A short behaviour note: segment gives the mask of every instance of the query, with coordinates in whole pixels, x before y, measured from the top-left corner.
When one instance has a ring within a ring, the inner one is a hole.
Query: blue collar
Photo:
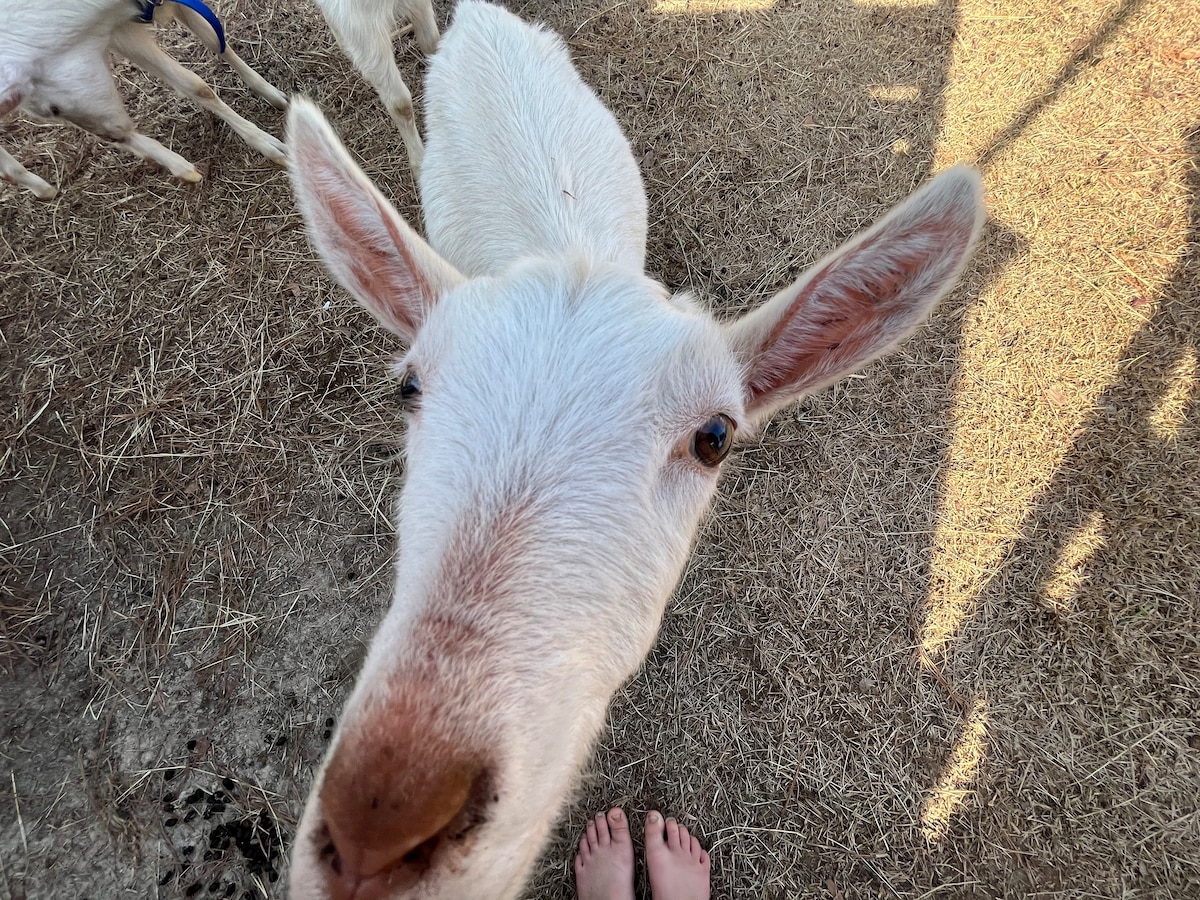
[[[226,41],[223,27],[220,21],[213,11],[201,0],[171,0],[182,6],[188,7],[201,15],[214,31],[219,43],[220,53],[224,53],[226,49]],[[139,9],[139,14],[135,16],[135,21],[148,23],[152,21],[155,9],[162,4],[165,0],[133,0]]]

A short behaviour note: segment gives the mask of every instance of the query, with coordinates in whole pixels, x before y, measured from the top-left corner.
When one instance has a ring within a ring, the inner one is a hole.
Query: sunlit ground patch
[[[776,5],[777,0],[655,0],[651,8],[652,13],[671,15],[688,14],[701,15],[717,13],[769,10]]]
[[[964,2],[958,12],[964,25],[946,85],[944,131],[936,149],[937,169],[965,159],[983,164],[993,237],[986,238],[973,264],[989,276],[964,308],[955,343],[957,378],[949,418],[953,428],[932,544],[930,587],[918,640],[923,659],[942,659],[976,613],[983,592],[1024,549],[1059,540],[1038,516],[1061,468],[1121,369],[1123,358],[1187,248],[1187,190],[1182,166],[1192,114],[1184,105],[1152,102],[1161,74],[1140,50],[1154,40],[1149,19],[1130,3],[1088,5],[1069,12],[1075,45],[1020,21],[1042,15],[1036,3],[1007,6]],[[1074,595],[1084,563],[1105,541],[1103,521],[1088,517],[1052,562],[1055,574],[1042,586],[1053,603]],[[1167,439],[1182,427],[1196,383],[1196,354],[1191,347],[1177,365],[1167,389],[1151,401],[1154,433]],[[1080,67],[1078,47],[1109,54],[1104,65]],[[1036,598],[1005,596],[1006,608],[1016,608]],[[1004,259],[999,232],[1018,248]]]

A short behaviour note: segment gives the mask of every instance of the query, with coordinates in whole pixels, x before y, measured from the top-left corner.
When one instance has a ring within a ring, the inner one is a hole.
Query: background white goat
[[[423,154],[423,145],[416,124],[411,94],[395,62],[392,36],[399,17],[411,20],[417,45],[425,55],[433,54],[438,45],[439,35],[431,0],[316,0],[339,43],[349,58],[372,85],[401,133],[413,172],[419,171]]]
[[[293,184],[313,240],[334,275],[383,324],[411,346],[398,365],[409,423],[408,470],[398,512],[399,550],[395,593],[309,798],[292,855],[291,898],[510,898],[519,893],[605,717],[608,701],[648,653],[735,434],[751,432],[779,407],[831,383],[889,350],[919,325],[964,266],[984,218],[978,175],[962,166],[943,175],[756,310],[722,326],[687,296],[673,295],[643,273],[647,207],[636,165],[616,122],[574,72],[562,40],[488,4],[463,2],[430,68],[427,87],[428,150],[420,180],[429,244],[413,231],[351,160],[314,106],[297,101],[288,120]]]
[[[170,57],[157,44],[145,23],[135,19],[139,7],[129,0],[61,0],[46,6],[22,0],[0,0],[0,119],[19,107],[36,118],[67,121],[110,141],[142,159],[153,160],[184,181],[197,182],[202,176],[190,162],[151,138],[139,133],[119,94],[106,56],[109,51],[118,53],[174,88],[179,94],[226,121],[245,142],[271,160],[282,165],[286,160],[284,144],[230,109],[203,80]],[[251,89],[278,108],[287,108],[287,98],[244,63],[226,43],[223,49],[213,28],[197,11],[168,0],[153,8],[153,22],[162,26],[177,18],[207,46],[228,62]],[[29,171],[0,147],[0,177],[27,188],[42,200],[54,198],[56,189]]]

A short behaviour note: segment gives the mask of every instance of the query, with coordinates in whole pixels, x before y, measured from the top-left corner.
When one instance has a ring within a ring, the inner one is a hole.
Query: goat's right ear
[[[353,161],[316,106],[301,97],[291,102],[287,128],[290,174],[294,192],[313,243],[333,275],[383,326],[409,343],[440,296],[466,279],[427,244],[400,216]]]
[[[935,304],[954,284],[971,254],[985,217],[980,177],[975,170],[962,164],[934,178],[868,230],[816,263],[801,279],[752,312],[724,326],[732,348],[745,367],[746,422],[754,427],[783,405],[829,385],[894,348],[924,321]]]
[[[28,75],[10,63],[0,62],[0,118],[14,111],[20,104],[29,88]]]

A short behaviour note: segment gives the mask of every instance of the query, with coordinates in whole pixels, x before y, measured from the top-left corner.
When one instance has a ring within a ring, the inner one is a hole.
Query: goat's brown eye
[[[412,412],[418,407],[421,394],[421,387],[419,378],[412,369],[407,369],[401,381],[400,388],[401,401],[403,408],[407,411]]]
[[[716,414],[695,432],[692,441],[692,454],[702,464],[708,467],[715,467],[727,457],[732,447],[735,425],[729,417],[723,414]]]

